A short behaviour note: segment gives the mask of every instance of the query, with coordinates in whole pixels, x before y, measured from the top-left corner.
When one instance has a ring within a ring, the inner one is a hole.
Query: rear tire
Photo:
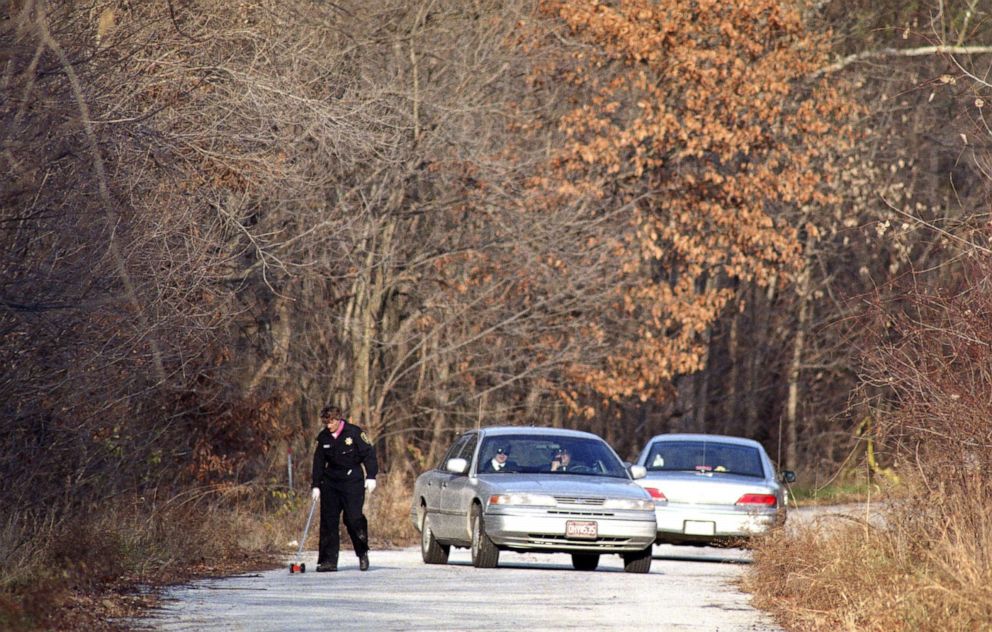
[[[421,526],[421,549],[423,562],[427,564],[447,564],[451,545],[442,545],[438,542],[431,529],[429,515],[425,512],[423,522]]]
[[[598,566],[600,559],[600,554],[596,553],[591,554],[585,553],[572,553],[571,555],[573,568],[580,571],[594,571]]]
[[[471,517],[472,535],[471,556],[473,565],[477,568],[495,568],[498,564],[499,550],[486,533],[480,505],[473,505]]]
[[[652,561],[652,547],[650,544],[645,550],[623,554],[624,567],[624,571],[630,573],[637,573],[644,574],[649,573]]]

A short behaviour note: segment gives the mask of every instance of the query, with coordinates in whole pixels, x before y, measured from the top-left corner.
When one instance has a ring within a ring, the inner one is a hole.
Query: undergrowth
[[[96,505],[36,514],[13,512],[3,517],[0,526],[0,630],[127,629],[127,618],[141,615],[155,604],[155,587],[207,576],[216,576],[282,565],[285,555],[295,552],[294,540],[301,536],[310,502],[309,493],[290,494],[285,490],[242,486],[223,488],[201,488],[166,498],[147,496],[112,499]],[[411,543],[414,534],[409,517],[408,486],[380,475],[380,487],[365,503],[374,549]],[[317,547],[319,518],[316,513],[305,548],[312,550]],[[342,545],[351,544],[345,535]]]
[[[853,518],[802,525],[761,541],[755,548],[753,566],[744,586],[754,594],[755,604],[774,613],[777,619],[790,630],[849,630],[906,631],[988,630],[992,625],[992,533],[992,485],[976,476],[930,488],[919,480],[906,486],[902,493],[887,500],[879,522]]]

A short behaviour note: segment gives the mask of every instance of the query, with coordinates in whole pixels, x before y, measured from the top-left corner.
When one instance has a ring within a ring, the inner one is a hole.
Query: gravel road
[[[192,630],[300,631],[313,630],[553,630],[780,631],[768,616],[749,605],[749,597],[734,586],[749,562],[749,554],[744,550],[657,546],[651,571],[648,575],[624,574],[619,556],[604,556],[597,572],[573,571],[568,554],[502,554],[498,569],[473,569],[467,549],[453,549],[448,566],[423,565],[418,548],[371,552],[371,571],[359,572],[355,557],[343,550],[341,570],[336,573],[314,573],[316,554],[304,555],[308,573],[292,575],[285,569],[216,580],[202,581],[169,590],[165,606],[135,624],[165,631]]]
[[[624,574],[619,556],[604,556],[597,572],[573,571],[569,555],[502,553],[497,569],[473,569],[467,549],[453,549],[448,566],[423,565],[418,548],[371,552],[371,570],[362,574],[352,553],[342,550],[340,572],[315,574],[316,552],[304,556],[309,573],[289,575],[287,563],[284,569],[221,579],[200,581],[168,590],[164,606],[145,619],[129,622],[132,626],[164,631],[197,630],[291,631],[324,630],[483,630],[491,632],[510,630],[636,630],[748,632],[781,631],[767,615],[753,608],[735,583],[750,563],[750,554],[745,550],[664,546],[656,546],[651,572],[646,575]],[[829,529],[831,524],[853,518],[882,524],[879,503],[800,508],[790,512],[789,526],[811,525]]]

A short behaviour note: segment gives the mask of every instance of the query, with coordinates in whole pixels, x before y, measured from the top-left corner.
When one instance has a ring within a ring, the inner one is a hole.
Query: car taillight
[[[770,507],[775,507],[777,503],[777,500],[775,496],[770,494],[744,494],[735,504],[739,506],[744,505],[754,505]]]
[[[645,489],[649,494],[653,500],[658,501],[667,501],[666,497],[661,491],[656,488],[650,487],[645,487]]]

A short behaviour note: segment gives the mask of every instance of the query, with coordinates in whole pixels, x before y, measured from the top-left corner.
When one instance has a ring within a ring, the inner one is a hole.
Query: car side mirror
[[[781,480],[786,483],[794,483],[796,480],[796,476],[795,471],[785,470],[781,472]]]
[[[457,474],[465,474],[468,469],[468,461],[463,458],[453,458],[448,460],[445,467],[447,471]]]
[[[629,469],[631,476],[634,480],[645,478],[647,475],[647,471],[644,466],[636,465],[630,465]]]

